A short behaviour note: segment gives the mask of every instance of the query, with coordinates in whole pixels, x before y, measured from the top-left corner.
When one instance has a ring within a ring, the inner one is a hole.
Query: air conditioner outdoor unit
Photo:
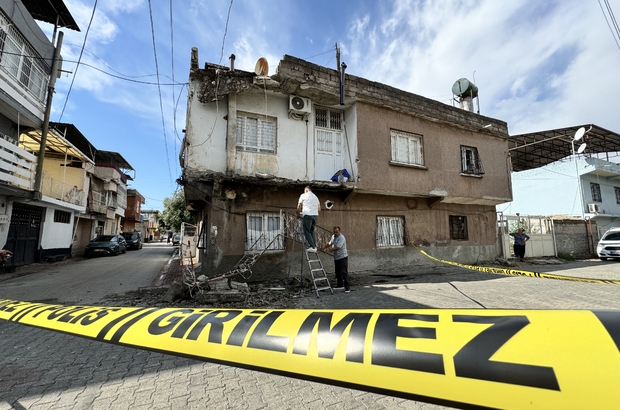
[[[311,101],[310,99],[293,95],[290,95],[289,100],[289,112],[297,114],[311,114]]]
[[[599,213],[600,211],[600,209],[599,204],[588,204],[588,212],[591,213]]]

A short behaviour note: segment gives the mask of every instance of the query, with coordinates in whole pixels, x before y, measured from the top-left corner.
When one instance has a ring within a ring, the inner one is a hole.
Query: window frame
[[[393,215],[376,215],[376,247],[380,248],[401,247],[406,246],[405,233],[405,216]],[[395,224],[392,222],[399,222],[401,226],[397,229],[401,232],[394,232]],[[385,230],[387,227],[387,233]]]
[[[237,127],[235,141],[236,150],[241,151],[265,154],[277,154],[277,141],[278,125],[276,117],[269,116],[240,111],[237,111],[236,122]],[[247,119],[256,120],[256,144],[254,145],[248,142],[247,128],[249,123]],[[265,142],[264,133],[266,124],[273,128],[273,139],[271,144]],[[240,128],[240,121],[244,122]]]
[[[462,145],[460,146],[461,166],[461,175],[476,176],[481,177],[485,173],[484,170],[478,149],[475,147]],[[473,157],[473,162],[468,159],[467,152],[471,152]]]
[[[73,213],[56,209],[54,211],[54,222],[57,223],[70,224],[72,215],[72,214]]]
[[[245,251],[262,251],[272,240],[275,236],[280,235],[266,250],[285,250],[284,231],[284,225],[285,221],[282,213],[274,212],[248,211],[246,214]],[[254,225],[250,218],[261,218],[261,230],[251,229]],[[279,227],[275,230],[269,230],[269,225],[270,219],[279,221]],[[268,234],[261,238],[261,235],[267,232]],[[256,244],[253,250],[251,247]],[[255,234],[250,231],[256,232]]]
[[[343,131],[344,125],[344,110],[334,109],[322,106],[315,106],[315,119],[314,124],[316,128],[320,128],[333,131]],[[321,111],[325,111],[324,115]]]
[[[602,195],[601,191],[600,184],[591,182],[590,187],[592,199],[593,202],[597,202],[602,203]]]
[[[391,159],[390,164],[422,168],[426,169],[424,158],[424,148],[423,135],[392,129],[390,131],[390,139]],[[405,138],[407,141],[407,149],[406,153],[408,158],[404,161],[397,157],[399,145],[398,140],[400,138]],[[416,145],[413,150],[418,158],[410,159],[412,150],[409,144],[414,141]],[[415,163],[416,159],[420,160]]]
[[[468,231],[467,216],[461,215],[449,215],[448,225],[449,227],[449,235],[451,240],[467,241],[469,240],[468,235]],[[458,223],[465,228],[456,230],[454,229]]]

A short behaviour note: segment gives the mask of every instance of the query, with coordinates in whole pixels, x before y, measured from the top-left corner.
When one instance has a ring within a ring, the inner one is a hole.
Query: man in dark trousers
[[[350,287],[348,273],[348,255],[346,245],[346,240],[344,236],[340,231],[340,227],[336,225],[333,229],[333,235],[328,245],[324,246],[321,250],[333,253],[337,283],[335,289],[344,289],[345,293],[350,293]]]
[[[314,230],[316,225],[319,213],[321,209],[320,203],[316,195],[312,192],[310,187],[306,186],[303,193],[298,200],[297,211],[297,215],[302,217],[303,231],[306,239],[309,245],[308,252],[316,252],[316,242],[314,234]]]

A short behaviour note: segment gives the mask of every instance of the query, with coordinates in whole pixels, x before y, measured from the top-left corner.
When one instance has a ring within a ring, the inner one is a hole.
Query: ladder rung
[[[325,271],[324,270],[323,268],[318,268],[316,269],[312,269],[313,272],[321,271]]]
[[[326,276],[325,278],[315,278],[314,281],[315,282],[327,280]]]
[[[328,286],[326,287],[322,287],[316,288],[317,293],[319,291],[331,289],[332,288]]]

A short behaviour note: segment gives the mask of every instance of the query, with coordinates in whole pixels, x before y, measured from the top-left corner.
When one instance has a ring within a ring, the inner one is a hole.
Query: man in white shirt
[[[335,289],[344,289],[345,293],[350,293],[350,288],[348,272],[348,254],[346,244],[346,240],[344,236],[341,232],[339,226],[335,226],[333,229],[333,235],[328,245],[324,246],[321,250],[332,253],[334,257],[335,273],[337,280],[337,284]]]
[[[309,245],[308,252],[316,252],[316,243],[314,235],[314,229],[318,219],[318,215],[321,210],[320,203],[316,195],[312,192],[310,187],[306,186],[303,193],[298,200],[297,211],[297,216],[302,215],[302,220],[304,235]]]

